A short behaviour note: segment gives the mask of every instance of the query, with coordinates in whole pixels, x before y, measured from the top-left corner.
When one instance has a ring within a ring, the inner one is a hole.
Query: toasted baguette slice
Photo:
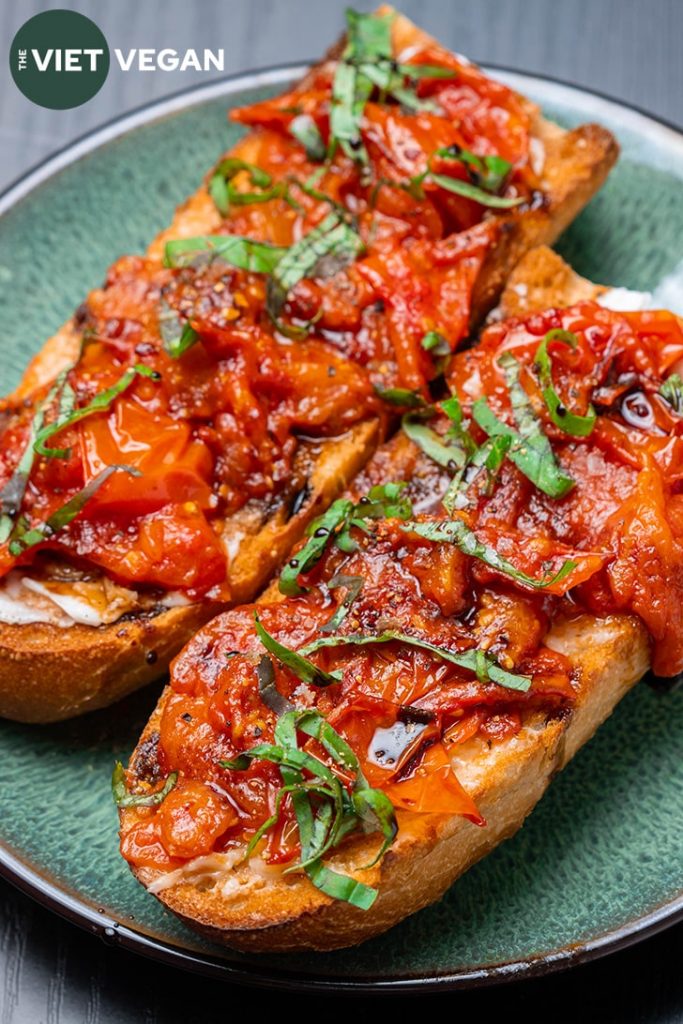
[[[210,603],[181,608],[164,609],[162,601],[156,610],[128,614],[125,621],[94,627],[85,625],[61,626],[39,622],[21,625],[0,623],[0,715],[27,722],[48,722],[71,717],[106,705],[165,673],[170,659],[196,630],[219,609]],[[509,272],[521,256],[532,246],[553,241],[601,186],[616,159],[619,149],[611,133],[597,125],[585,125],[568,132],[543,118],[531,103],[524,101],[534,116],[534,147],[543,165],[539,180],[544,199],[538,209],[496,216],[497,240],[488,253],[472,294],[471,325],[476,326],[497,300]],[[303,448],[289,489],[274,502],[254,502],[235,515],[226,532],[231,555],[230,581],[234,603],[252,599],[316,515],[338,495],[373,452],[380,439],[380,424],[370,417],[340,438]],[[81,342],[80,332],[73,320],[62,327],[32,360],[16,393],[25,398],[74,360]],[[215,232],[222,222],[205,183],[178,210],[170,227],[159,235],[147,250],[151,258],[161,260],[165,241]],[[399,14],[393,22],[394,44],[397,54],[413,47],[437,43]],[[232,151],[247,162],[254,161],[255,138],[249,134]],[[341,44],[337,44],[326,60],[338,54]],[[297,515],[290,516],[287,511],[296,503]],[[306,494],[302,503],[295,501],[297,494]]]
[[[488,823],[480,828],[463,818],[399,812],[399,835],[379,865],[363,870],[358,867],[370,862],[378,844],[370,837],[350,841],[329,860],[331,866],[377,888],[380,894],[369,911],[361,911],[323,895],[302,876],[283,874],[254,860],[239,864],[237,855],[215,854],[193,860],[179,870],[165,874],[149,868],[135,870],[136,877],[170,909],[207,935],[235,948],[254,951],[325,950],[356,944],[383,931],[439,898],[461,874],[503,840],[514,834],[546,790],[551,779],[591,736],[633,684],[647,672],[650,661],[650,639],[640,619],[628,615],[582,616],[554,623],[543,643],[569,657],[579,685],[576,702],[567,717],[548,719],[544,712],[530,712],[517,736],[492,744],[478,736],[457,748],[453,763],[456,774]],[[506,313],[518,310],[519,297],[524,296],[528,312],[596,296],[606,289],[579,278],[549,249],[529,254],[513,275],[501,303]],[[401,433],[381,449],[354,484],[360,491],[381,479],[413,479],[413,472],[424,465],[414,445]],[[154,763],[160,720],[170,691],[165,691],[130,761],[133,777],[147,781]],[[434,477],[427,472],[419,480],[416,496],[434,494]],[[122,835],[135,820],[135,811],[121,812]],[[261,600],[278,600],[278,590],[274,584]]]
[[[399,814],[399,835],[379,866],[359,871],[378,851],[371,837],[349,843],[327,862],[332,867],[380,890],[376,902],[366,912],[325,896],[303,876],[287,875],[252,860],[235,867],[236,855],[214,854],[189,862],[184,868],[167,874],[148,868],[135,870],[136,877],[170,909],[209,937],[241,950],[258,951],[328,950],[357,944],[384,931],[411,914],[437,900],[460,875],[520,827],[555,775],[591,736],[633,684],[648,670],[649,642],[644,626],[634,618],[616,615],[601,619],[586,615],[571,622],[557,624],[544,642],[568,656],[580,679],[580,692],[570,718],[547,721],[540,713],[529,718],[515,738],[491,745],[479,737],[461,746],[453,763],[458,779],[472,797],[488,824],[480,828],[461,817]],[[149,750],[153,750],[167,695],[163,696],[148,724],[131,762],[132,772],[147,778]],[[122,812],[122,833],[126,831],[128,811]]]
[[[515,317],[525,317],[537,312],[557,306],[566,306],[588,300],[597,300],[609,291],[608,286],[596,284],[580,276],[556,253],[546,246],[540,246],[527,253],[510,274],[500,300],[496,315],[504,319]]]

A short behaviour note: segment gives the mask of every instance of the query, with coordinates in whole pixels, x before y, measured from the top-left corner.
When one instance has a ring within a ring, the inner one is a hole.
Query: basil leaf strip
[[[87,502],[114,472],[122,471],[138,477],[142,475],[137,469],[124,465],[113,465],[107,467],[95,477],[80,491],[61,507],[51,514],[45,522],[34,527],[23,529],[15,529],[10,540],[9,549],[10,553],[16,557],[22,554],[25,550],[48,540],[69,523],[80,513]]]
[[[173,771],[166,779],[162,789],[154,793],[134,795],[129,793],[127,789],[124,766],[121,762],[117,761],[113,770],[111,782],[112,794],[115,804],[120,808],[157,806],[164,800],[177,783],[178,773]]]
[[[361,70],[359,65],[383,60],[388,62],[392,59],[391,26],[393,15],[379,17],[347,10],[347,42],[337,66],[332,84],[332,101],[330,113],[330,151],[339,143],[346,155],[356,162],[367,163],[368,157],[361,136],[361,122],[365,106],[373,91],[375,85]]]
[[[278,716],[294,709],[294,705],[281,694],[277,688],[273,666],[271,658],[267,654],[262,656],[257,667],[257,672],[259,687],[259,695],[263,703]]]
[[[339,627],[348,614],[353,603],[357,598],[362,590],[365,582],[363,577],[340,574],[335,574],[326,585],[330,590],[342,587],[346,588],[346,596],[333,615],[320,629],[320,633],[331,633]]]
[[[174,268],[187,266],[197,254],[210,254],[237,268],[250,272],[268,274],[272,272],[288,250],[284,247],[275,246],[236,235],[205,235],[185,239],[173,240],[166,243],[164,253],[164,266]]]
[[[531,404],[519,380],[520,366],[515,357],[505,351],[498,361],[504,372],[511,399],[512,409],[518,431],[499,420],[483,398],[476,401],[472,409],[473,418],[490,437],[505,435],[510,437],[512,442],[507,456],[533,484],[549,496],[557,498],[564,496],[574,485],[574,480],[563,473],[556,460],[550,443],[532,409]]]
[[[532,681],[530,677],[511,673],[502,668],[490,655],[479,649],[470,650],[460,653],[453,652],[448,649],[397,630],[389,630],[376,635],[349,634],[345,635],[324,637],[312,642],[301,649],[307,655],[323,648],[351,645],[363,646],[394,641],[422,649],[458,666],[474,672],[482,682],[490,681],[507,688],[525,692],[530,688]]]
[[[301,114],[293,119],[289,126],[290,133],[303,147],[309,160],[319,162],[325,160],[326,150],[325,144],[318,127],[312,116],[308,114]]]
[[[164,349],[172,358],[179,358],[200,338],[188,322],[182,323],[178,313],[163,299],[160,305],[158,315],[159,327]]]
[[[312,521],[307,530],[310,540],[290,559],[281,572],[279,580],[279,591],[286,596],[294,596],[305,592],[298,582],[299,575],[309,572],[322,556],[332,535],[341,525],[346,523],[353,508],[353,503],[347,499],[336,499],[323,515]]]
[[[284,786],[277,795],[274,813],[259,829],[250,842],[246,852],[248,858],[265,833],[277,823],[285,795],[290,795],[297,823],[301,848],[301,861],[286,871],[303,869],[314,885],[333,898],[343,900],[361,909],[368,909],[376,899],[377,891],[349,876],[332,871],[323,862],[322,857],[347,835],[358,830],[382,833],[383,841],[373,864],[381,858],[396,836],[398,828],[392,803],[384,793],[369,786],[354,752],[318,711],[312,710],[289,710],[277,721],[273,744],[260,744],[231,761],[218,762],[228,770],[245,770],[253,759],[260,758],[278,765]],[[317,740],[335,764],[354,775],[350,794],[330,767],[313,755],[299,749],[297,735],[299,731]],[[312,795],[317,798],[315,806],[311,799]],[[307,780],[304,771],[313,777]]]
[[[481,157],[466,149],[455,145],[437,149],[433,155],[455,160],[464,165],[474,184],[488,192],[495,193],[501,189],[512,169],[512,163],[497,155],[488,155]]]
[[[552,358],[548,350],[549,343],[553,341],[563,342],[573,349],[577,348],[578,340],[573,332],[557,329],[553,329],[548,331],[536,351],[534,362],[538,370],[542,392],[550,417],[554,424],[569,435],[584,437],[590,435],[596,424],[596,412],[591,404],[586,415],[580,415],[570,412],[561,400],[553,384],[552,375]]]
[[[33,446],[35,452],[45,457],[69,458],[72,450],[46,447],[47,440],[64,429],[92,415],[108,410],[114,400],[130,386],[137,376],[143,376],[153,380],[160,380],[160,373],[142,364],[136,364],[124,373],[114,385],[96,394],[87,405],[79,409],[73,410],[73,390],[65,383],[57,419],[52,423],[42,427],[37,433]]]
[[[421,340],[421,346],[423,350],[431,353],[433,360],[436,377],[444,374],[447,362],[452,353],[450,345],[448,341],[443,335],[433,330],[426,333]]]
[[[401,525],[403,530],[436,543],[453,543],[466,555],[479,559],[492,568],[510,577],[518,583],[534,589],[543,589],[561,581],[577,567],[573,560],[566,560],[558,571],[552,576],[540,579],[532,577],[519,570],[493,548],[479,541],[474,531],[460,518],[451,520],[423,522],[411,521]]]
[[[478,157],[474,154],[457,146],[437,148],[429,159],[427,170],[413,177],[402,187],[417,199],[424,198],[423,184],[428,181],[450,192],[475,201],[481,205],[489,208],[508,209],[518,206],[525,202],[524,197],[505,197],[495,194],[503,185],[512,165],[499,156]],[[459,161],[473,180],[467,181],[445,174],[434,172],[430,166],[435,156]]]
[[[287,250],[272,271],[268,285],[267,310],[274,320],[279,316],[289,291],[302,279],[312,276],[328,277],[336,273],[355,259],[364,248],[361,238],[344,220],[337,212],[333,211],[319,224],[300,240]]]
[[[283,186],[279,184],[270,189],[272,180],[269,174],[256,166],[236,157],[227,157],[219,163],[209,182],[209,192],[218,210],[223,216],[227,216],[231,205],[243,205],[255,202],[267,201],[282,193]],[[247,172],[253,184],[263,191],[253,193],[243,193],[234,188],[231,180],[241,171]]]
[[[365,14],[347,10],[347,41],[334,75],[330,116],[330,156],[339,144],[348,157],[365,165],[369,161],[361,137],[361,123],[365,107],[375,88],[379,89],[379,98],[382,103],[389,97],[408,109],[414,111],[439,109],[433,100],[422,100],[406,82],[414,83],[422,78],[451,78],[456,76],[452,70],[436,66],[398,63],[393,59],[391,28],[394,14],[382,15]]]
[[[483,468],[487,473],[487,483],[484,492],[490,496],[497,476],[511,445],[512,441],[510,437],[502,435],[490,438],[471,455],[467,465],[452,480],[442,500],[443,505],[448,513],[452,515],[454,511],[461,510],[476,505],[476,501],[468,499],[466,491],[479,479]],[[474,474],[470,473],[471,468],[475,470]]]
[[[507,209],[518,206],[525,201],[523,197],[503,197],[489,193],[471,183],[445,175],[429,172],[428,177],[431,182],[452,193],[475,201],[479,204],[490,208]]]
[[[29,435],[19,461],[13,473],[0,492],[0,544],[5,543],[13,530],[16,519],[20,511],[24,496],[35,458],[34,446],[40,429],[43,423],[46,410],[64,386],[70,367],[60,373],[44,401],[37,406],[29,431]]]
[[[374,390],[378,397],[390,404],[406,408],[423,408],[427,404],[418,391],[401,388],[385,388],[375,385]]]
[[[374,486],[356,505],[348,499],[337,499],[324,514],[313,521],[307,529],[308,541],[286,564],[280,574],[279,591],[288,596],[295,596],[304,592],[298,581],[299,575],[310,571],[322,556],[329,542],[334,542],[338,548],[346,553],[355,551],[357,546],[350,533],[352,526],[368,532],[366,520],[393,517],[407,520],[412,513],[410,502],[402,494],[408,484],[402,482]]]
[[[662,384],[659,389],[659,394],[671,405],[675,412],[679,413],[683,413],[683,380],[678,373],[672,373]]]
[[[339,682],[342,672],[327,673],[296,652],[284,646],[268,633],[261,623],[257,612],[254,612],[255,628],[257,635],[268,652],[273,655],[302,681],[309,684],[323,687]]]
[[[440,435],[429,427],[425,421],[433,415],[433,409],[426,412],[408,413],[402,417],[402,430],[423,452],[439,465],[451,471],[464,467],[466,460],[466,452],[463,444],[459,442],[455,444],[449,443],[449,435]]]

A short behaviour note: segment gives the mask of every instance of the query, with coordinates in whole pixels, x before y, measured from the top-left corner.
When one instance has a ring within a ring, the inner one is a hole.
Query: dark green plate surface
[[[466,875],[439,903],[358,949],[324,955],[248,957],[223,950],[195,936],[138,886],[117,853],[116,819],[108,788],[113,759],[128,755],[156,696],[148,690],[108,711],[56,727],[28,727],[0,721],[0,869],[37,898],[109,939],[162,959],[234,979],[255,979],[275,985],[362,988],[453,986],[485,982],[573,963],[623,945],[672,921],[683,912],[683,694],[659,695],[643,684],[628,696],[597,736],[556,781],[523,830]],[[176,204],[197,187],[203,172],[239,133],[225,118],[226,108],[256,99],[301,74],[299,68],[284,68],[214,84],[155,105],[109,126],[65,151],[18,183],[0,201],[0,300],[4,346],[0,384],[3,392],[16,383],[26,360],[71,312],[118,254],[139,250],[170,219]],[[662,288],[669,305],[678,303],[679,262],[683,256],[683,138],[675,130],[608,100],[546,80],[500,72],[500,76],[543,105],[546,114],[566,126],[596,119],[616,132],[624,152],[607,185],[565,235],[559,247],[579,272],[595,279],[639,289]]]

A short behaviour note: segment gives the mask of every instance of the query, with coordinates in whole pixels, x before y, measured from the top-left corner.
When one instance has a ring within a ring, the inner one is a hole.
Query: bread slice
[[[357,870],[372,859],[378,848],[370,838],[350,843],[328,860],[329,866],[379,889],[379,896],[370,910],[361,911],[321,894],[304,876],[283,874],[257,861],[234,867],[235,858],[219,853],[196,859],[180,870],[166,874],[147,867],[133,873],[164,905],[207,936],[237,949],[257,951],[329,950],[357,944],[382,932],[441,897],[448,887],[465,871],[518,829],[544,793],[552,778],[591,736],[635,682],[648,670],[649,640],[640,621],[623,615],[597,619],[587,615],[569,623],[557,624],[545,642],[569,657],[581,680],[581,690],[570,718],[548,722],[541,714],[529,718],[516,738],[491,746],[477,738],[460,747],[453,765],[460,782],[474,800],[487,823],[483,829],[460,817],[400,814],[398,837],[380,865],[368,870]],[[153,742],[165,706],[163,696],[130,763],[142,776],[143,753]],[[134,811],[121,812],[122,835],[135,819]]]
[[[189,607],[164,609],[163,604],[104,626],[73,625],[67,628],[49,623],[0,624],[0,715],[28,722],[46,722],[67,718],[106,705],[166,672],[169,660],[197,628],[218,610],[208,602]],[[552,242],[600,187],[617,157],[618,147],[611,133],[597,125],[585,125],[568,132],[542,118],[536,107],[524,100],[534,119],[535,152],[543,164],[539,184],[544,197],[538,208],[495,216],[496,236],[473,289],[470,325],[476,326],[495,303],[510,270],[529,247]],[[310,447],[303,440],[291,486],[274,502],[253,502],[234,516],[227,529],[228,547],[233,554],[229,574],[234,602],[252,599],[314,517],[338,495],[375,449],[381,437],[379,421],[370,415],[342,437]],[[73,361],[80,347],[81,334],[74,320],[64,325],[32,360],[15,394],[25,399]],[[179,208],[171,225],[151,243],[147,256],[161,262],[165,241],[215,232],[222,223],[205,183]],[[402,15],[393,20],[394,46],[398,54],[420,45],[438,45]],[[247,135],[232,152],[250,163],[254,158],[255,136]],[[295,515],[288,515],[297,494],[306,494]],[[326,60],[339,51],[340,43]]]
[[[580,616],[554,622],[543,643],[568,657],[578,681],[577,701],[563,717],[548,718],[544,711],[529,711],[517,736],[492,744],[478,736],[455,748],[452,759],[454,771],[488,823],[479,828],[464,818],[399,812],[399,835],[378,866],[362,870],[378,849],[376,837],[348,840],[329,860],[329,865],[377,888],[379,895],[370,910],[362,911],[320,893],[303,875],[284,875],[254,858],[242,864],[236,854],[209,854],[168,873],[148,868],[133,870],[138,879],[170,909],[206,935],[236,948],[251,951],[326,950],[356,944],[383,931],[437,899],[465,871],[500,842],[516,832],[545,791],[552,778],[591,736],[633,684],[647,672],[650,661],[650,639],[642,622],[633,615]],[[550,306],[565,306],[579,294],[585,298],[604,290],[579,278],[549,249],[530,254],[514,274],[501,302],[507,312],[523,293],[529,302],[528,311]],[[427,495],[434,482],[413,444],[402,434],[383,446],[355,483],[359,490],[380,480],[420,477],[416,493]],[[131,780],[148,781],[155,754],[161,717],[171,690],[165,691],[130,761]],[[139,813],[132,809],[121,812],[121,836],[137,822]],[[278,600],[275,585],[261,600]]]

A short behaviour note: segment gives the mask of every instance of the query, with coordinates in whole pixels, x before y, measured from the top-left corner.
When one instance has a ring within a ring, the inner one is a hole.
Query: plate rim
[[[439,973],[404,974],[393,978],[380,977],[352,978],[331,974],[311,975],[268,965],[267,954],[252,962],[232,962],[157,939],[117,920],[95,904],[48,879],[0,839],[0,876],[49,910],[110,944],[159,962],[208,976],[246,985],[254,984],[276,990],[357,993],[470,989],[546,975],[588,962],[633,945],[683,920],[683,891],[651,910],[601,934],[520,960],[501,962],[477,968]],[[75,138],[19,175],[0,192],[0,218],[66,167],[137,128],[244,89],[283,83],[303,74],[314,63],[296,61],[236,73],[182,89],[162,98],[150,101],[113,118]],[[505,65],[486,63],[481,67],[524,89],[524,83],[537,83],[559,101],[571,105],[572,96],[592,99],[598,107],[627,118],[627,126],[636,131],[655,131],[683,151],[683,128],[636,105],[591,88],[575,85],[548,74],[528,73]]]

